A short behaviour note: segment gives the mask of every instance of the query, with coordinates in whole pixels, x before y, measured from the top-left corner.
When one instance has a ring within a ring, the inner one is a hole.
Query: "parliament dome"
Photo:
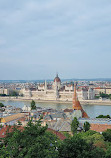
[[[60,78],[58,76],[58,74],[57,74],[54,80],[54,82],[61,82]]]

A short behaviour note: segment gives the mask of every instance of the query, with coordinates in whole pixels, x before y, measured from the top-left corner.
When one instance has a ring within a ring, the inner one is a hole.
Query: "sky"
[[[78,78],[82,79],[83,78],[87,79],[94,78],[111,78],[111,0],[15,0],[0,0],[0,80],[28,80],[49,79],[53,79],[57,72],[62,79]]]

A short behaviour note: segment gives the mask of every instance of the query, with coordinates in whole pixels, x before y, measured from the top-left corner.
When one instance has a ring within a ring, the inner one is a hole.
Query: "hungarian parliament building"
[[[54,83],[47,83],[45,80],[45,83],[38,84],[37,87],[38,88],[27,88],[21,89],[21,93],[25,98],[29,98],[41,100],[51,100],[68,101],[72,101],[72,100],[74,93],[74,83],[68,83],[64,84],[62,83],[60,78],[58,76],[58,74],[57,74],[53,82]],[[77,87],[76,92],[79,100],[90,100],[94,99],[95,93],[94,94],[94,89],[89,87]]]

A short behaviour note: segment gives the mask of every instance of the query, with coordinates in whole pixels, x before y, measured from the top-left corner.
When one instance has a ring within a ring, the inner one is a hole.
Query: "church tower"
[[[88,115],[87,114],[83,109],[78,99],[76,91],[76,82],[74,85],[74,90],[73,103],[73,108],[75,115],[75,117],[80,118],[78,117],[88,118]]]
[[[45,79],[45,88],[44,86],[46,92],[47,88],[47,81]]]

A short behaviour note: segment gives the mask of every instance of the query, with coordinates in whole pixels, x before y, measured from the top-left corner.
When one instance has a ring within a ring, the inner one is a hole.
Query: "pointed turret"
[[[74,85],[74,91],[73,104],[73,110],[82,110],[82,108],[79,101],[77,97],[76,88],[76,82]]]
[[[88,115],[87,114],[83,109],[77,97],[76,88],[76,82],[74,85],[74,91],[73,104],[73,109],[74,111],[77,110],[82,112],[82,117],[87,118],[88,118]]]
[[[47,90],[47,81],[45,79],[45,90]]]

